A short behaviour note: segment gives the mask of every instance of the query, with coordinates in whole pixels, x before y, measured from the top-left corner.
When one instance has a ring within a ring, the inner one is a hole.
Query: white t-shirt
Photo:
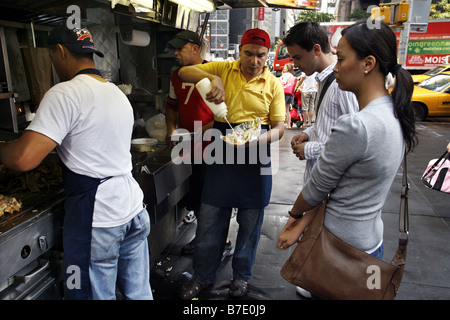
[[[126,223],[142,210],[143,193],[140,187],[131,174],[132,166],[130,148],[132,131],[134,120],[132,108],[127,98],[114,84],[102,82],[88,75],[83,74],[75,77],[71,80],[57,84],[48,91],[43,98],[32,122],[27,129],[43,134],[53,140],[58,144],[56,149],[63,163],[72,171],[78,174],[100,179],[108,177],[113,177],[99,185],[94,206],[93,227],[114,227]]]
[[[309,76],[307,76],[303,73],[304,80],[302,84],[302,92],[317,92],[318,90],[318,85],[316,79],[317,72],[316,72]]]

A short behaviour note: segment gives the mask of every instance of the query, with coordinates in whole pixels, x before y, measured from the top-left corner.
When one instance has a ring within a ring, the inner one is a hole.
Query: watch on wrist
[[[290,217],[294,218],[295,219],[300,219],[302,218],[304,213],[298,214],[294,214],[290,209],[288,212]]]

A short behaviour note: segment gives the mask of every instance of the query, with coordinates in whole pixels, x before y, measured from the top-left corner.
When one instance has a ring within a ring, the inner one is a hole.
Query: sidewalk
[[[450,123],[421,122],[416,125],[419,138],[419,143],[415,150],[408,157],[408,181],[410,185],[409,201],[410,223],[410,231],[407,261],[401,287],[397,299],[450,299],[450,279],[449,275],[450,257],[450,195],[428,189],[423,184],[420,179],[430,160],[435,159],[443,154],[450,139]],[[389,251],[385,251],[385,258],[392,257],[396,246],[397,218],[401,180],[401,175],[398,175],[395,181],[383,210],[384,214],[383,219],[385,223],[385,244],[389,243]]]
[[[439,157],[444,151],[450,137],[450,123],[423,122],[418,124],[419,144],[415,151],[408,156],[408,179],[411,187],[409,201],[410,223],[410,238],[406,267],[397,300],[426,299],[450,299],[450,278],[448,274],[450,263],[450,205],[450,195],[426,189],[419,180],[429,160]],[[291,207],[302,187],[302,181],[305,165],[304,161],[299,161],[292,152],[290,146],[290,139],[301,131],[297,127],[286,131],[279,145],[279,159],[272,157],[272,165],[274,172],[271,202],[265,211],[265,217],[253,272],[253,277],[249,282],[249,291],[245,300],[299,300],[303,299],[295,292],[295,287],[283,279],[280,274],[280,269],[293,251],[293,247],[283,252],[276,248],[277,239],[287,220],[287,212]],[[172,245],[161,259],[160,263],[152,273],[152,286],[155,298],[160,300],[177,299],[176,291],[192,274],[192,255],[182,256],[180,248],[194,237],[196,223],[180,226],[178,234]],[[383,210],[383,218],[385,225],[385,260],[389,261],[394,255],[398,241],[398,213],[400,202],[401,170],[399,171]],[[231,258],[227,257],[222,263],[217,273],[215,284],[211,289],[199,295],[199,299],[229,300],[228,289],[232,277]],[[230,239],[234,245],[238,226],[236,220],[232,219],[230,227]]]

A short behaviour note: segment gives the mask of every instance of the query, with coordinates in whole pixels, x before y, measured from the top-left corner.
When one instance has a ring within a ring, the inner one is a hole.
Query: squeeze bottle
[[[197,81],[196,87],[198,91],[202,97],[207,106],[208,106],[215,116],[226,119],[227,111],[227,107],[225,103],[223,102],[219,104],[215,104],[214,102],[207,101],[206,98],[206,94],[211,91],[212,87],[210,80],[207,78],[203,78],[203,79],[198,82]]]

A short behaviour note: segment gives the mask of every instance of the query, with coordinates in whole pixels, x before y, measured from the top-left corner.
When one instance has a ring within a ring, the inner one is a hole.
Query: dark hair
[[[295,25],[290,29],[285,37],[282,41],[287,46],[298,45],[307,51],[311,51],[314,45],[318,43],[321,47],[321,50],[325,53],[330,53],[331,49],[326,31],[316,22],[302,22]]]
[[[395,34],[388,25],[380,21],[380,26],[371,24],[372,28],[369,29],[367,20],[363,19],[342,30],[342,36],[346,36],[349,43],[361,60],[370,55],[374,56],[379,67],[380,72],[386,77],[389,72],[396,78],[394,88],[391,94],[393,99],[395,117],[399,120],[407,147],[407,152],[411,151],[417,143],[417,139],[415,127],[415,119],[411,103],[411,99],[414,86],[410,74],[397,63],[397,44]]]

